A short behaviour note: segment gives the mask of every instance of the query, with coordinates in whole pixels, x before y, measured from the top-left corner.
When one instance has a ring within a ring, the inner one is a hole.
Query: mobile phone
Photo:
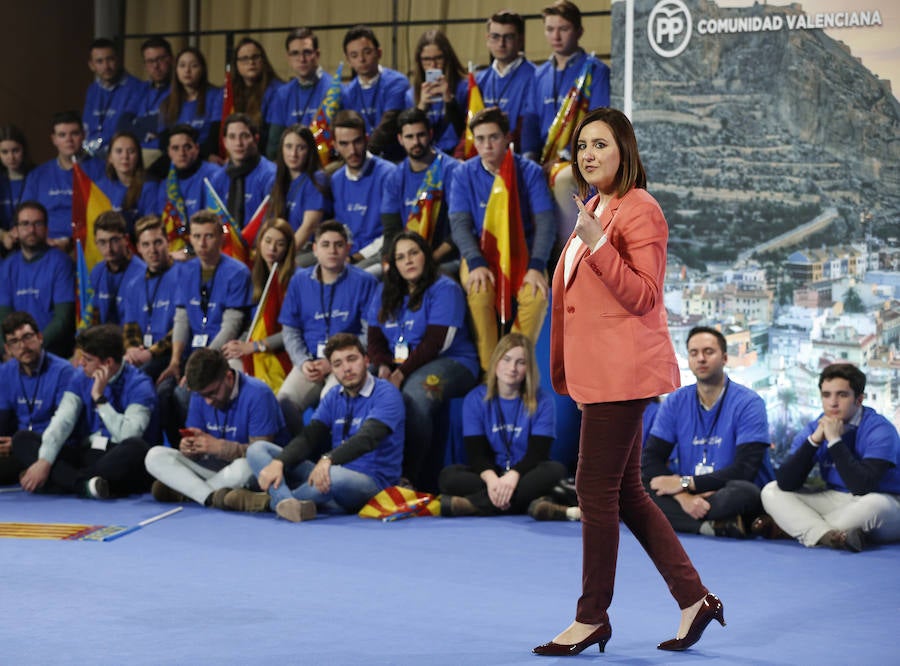
[[[192,429],[188,428],[180,428],[179,430],[179,434],[183,437],[187,437],[194,436],[194,433]]]
[[[442,78],[443,76],[443,71],[440,69],[429,69],[425,71],[426,81],[428,83],[432,83]],[[440,101],[442,96],[436,95],[430,98],[431,101]]]

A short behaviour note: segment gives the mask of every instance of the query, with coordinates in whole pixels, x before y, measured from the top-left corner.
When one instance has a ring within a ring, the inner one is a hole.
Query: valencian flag
[[[415,206],[408,216],[406,227],[409,231],[417,233],[430,245],[432,240],[440,211],[444,188],[443,175],[443,155],[439,152],[426,171],[422,183],[417,192]]]
[[[252,216],[250,220],[240,233],[248,247],[254,247],[260,227],[269,209],[270,195],[266,196]]]
[[[251,342],[260,342],[281,330],[278,320],[284,297],[284,292],[278,276],[278,263],[272,266],[265,288],[259,302],[247,340]],[[286,351],[276,352],[256,352],[242,358],[244,372],[265,382],[277,394],[291,368],[291,364]]]
[[[512,150],[508,148],[500,169],[494,180],[485,211],[481,239],[481,251],[496,277],[496,296],[495,307],[503,325],[511,319],[513,298],[521,286],[528,267],[528,254],[519,202],[516,165]]]
[[[101,213],[112,210],[112,204],[108,198],[81,168],[76,162],[73,169],[72,181],[73,185],[72,208],[73,239],[76,243],[76,320],[79,331],[97,322],[97,314],[93,301],[93,291],[90,284],[90,273],[94,266],[103,259],[96,246],[94,235],[94,222]]]
[[[592,59],[586,59],[583,69],[558,110],[549,128],[547,140],[542,150],[540,162],[544,164],[550,161],[567,155],[572,133],[589,108],[592,79],[593,63]]]
[[[223,159],[227,159],[228,155],[224,142],[224,135],[225,121],[234,111],[234,96],[231,69],[230,64],[226,64],[225,83],[223,90],[223,95],[221,121],[219,132],[219,154]]]
[[[468,159],[475,156],[477,153],[475,146],[473,133],[469,125],[474,115],[485,108],[482,95],[475,79],[474,73],[470,72],[468,75],[468,92],[465,135],[463,139],[463,159]]]
[[[250,268],[252,264],[251,255],[248,245],[237,229],[236,223],[215,191],[208,178],[204,178],[205,190],[205,208],[219,216],[223,226],[224,238],[222,252],[227,255],[242,262]]]
[[[343,62],[340,62],[331,84],[327,90],[317,111],[315,118],[311,124],[310,129],[314,136],[322,166],[328,165],[332,161],[333,137],[331,126],[334,116],[340,107],[341,99],[341,85],[343,66]]]
[[[402,486],[391,486],[382,490],[369,500],[358,513],[359,517],[380,519],[384,522],[415,516],[435,516],[440,514],[439,500],[430,494],[416,491]]]
[[[170,167],[165,183],[166,201],[161,217],[169,248],[170,253],[181,251],[186,247],[188,234],[186,207],[179,186],[176,170],[174,164]]]

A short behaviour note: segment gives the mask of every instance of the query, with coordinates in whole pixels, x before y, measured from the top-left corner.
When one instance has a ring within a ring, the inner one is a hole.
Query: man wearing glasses
[[[127,226],[122,214],[113,210],[99,214],[94,224],[94,240],[103,260],[92,268],[90,279],[98,319],[97,323],[123,324],[124,300],[131,295],[123,287],[133,280],[141,277],[146,269],[144,262],[138,257],[132,257],[127,238]]]
[[[24,311],[33,316],[43,337],[45,347],[53,353],[65,358],[71,354],[75,327],[75,282],[74,265],[69,256],[57,248],[48,246],[48,217],[46,208],[37,201],[25,200],[17,207],[15,217],[15,229],[21,249],[8,257],[0,268],[0,319],[14,311]]]
[[[533,109],[532,92],[536,70],[535,66],[525,58],[523,53],[525,28],[524,20],[519,14],[505,10],[496,13],[488,19],[486,43],[492,59],[491,66],[477,73],[476,80],[482,95],[485,108],[498,107],[507,114],[512,132],[512,141],[516,152],[532,159],[537,159],[540,150],[537,112]]]
[[[12,454],[12,435],[21,430],[41,433],[46,429],[55,408],[61,401],[65,390],[71,383],[75,375],[74,367],[63,359],[44,350],[42,336],[34,317],[25,312],[13,312],[4,318],[2,324],[6,353],[11,360],[0,366],[0,384],[6,389],[0,392],[0,486],[18,483],[20,473],[26,468]]]
[[[146,492],[150,485],[150,479],[142,463],[149,448],[148,441],[160,441],[156,392],[150,379],[131,365],[123,362],[124,348],[122,330],[117,325],[103,324],[82,331],[76,341],[82,373],[75,372],[42,433],[21,428],[12,439],[13,454],[26,469],[19,482],[26,492],[77,494],[87,498],[100,499]]]
[[[185,372],[186,382],[192,393],[186,424],[178,449],[157,445],[146,454],[146,468],[155,479],[150,492],[160,502],[180,502],[192,500],[203,506],[225,507],[224,498],[231,489],[244,487],[254,479],[245,455],[249,444],[261,439],[282,446],[287,442],[289,435],[275,396],[265,383],[231,368],[220,351],[206,348],[195,351],[187,362]]]
[[[289,64],[295,75],[294,79],[284,85],[277,91],[269,108],[265,119],[269,126],[268,142],[265,148],[266,155],[271,159],[276,159],[282,134],[284,130],[294,124],[309,126],[314,120],[320,105],[334,78],[319,66],[320,55],[318,36],[309,28],[297,28],[289,33],[285,40],[285,45]]]
[[[159,108],[162,101],[168,96],[171,82],[173,53],[169,41],[161,37],[151,37],[141,44],[141,49],[147,80],[141,84],[132,130],[139,140],[144,153],[144,165],[152,165],[161,154],[158,135],[159,119]],[[154,173],[159,178],[164,177],[165,173]]]

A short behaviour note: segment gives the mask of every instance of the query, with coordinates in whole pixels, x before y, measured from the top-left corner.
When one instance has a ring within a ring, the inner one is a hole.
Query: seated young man
[[[818,377],[823,413],[809,424],[795,439],[789,456],[776,471],[776,480],[765,486],[762,492],[763,507],[780,529],[807,547],[820,546],[857,552],[863,549],[866,540],[883,543],[900,541],[900,437],[896,428],[888,419],[863,405],[866,375],[851,363],[838,363],[826,366]],[[807,477],[817,462],[827,489],[815,491],[804,488]]]
[[[84,330],[76,340],[83,375],[76,373],[43,433],[21,430],[12,438],[13,455],[27,468],[21,479],[22,488],[29,492],[70,493],[96,499],[146,492],[151,482],[142,464],[150,443],[159,440],[159,433],[156,392],[149,378],[131,365],[123,362],[124,348],[122,329],[116,325],[104,324]],[[86,424],[86,430],[81,434],[76,428]]]
[[[12,438],[19,430],[41,434],[47,428],[56,406],[60,404],[66,391],[75,377],[75,370],[70,363],[44,349],[43,336],[34,317],[27,312],[15,311],[2,320],[2,331],[5,342],[6,353],[10,360],[0,366],[0,385],[6,388],[0,392],[0,486],[19,483],[19,475],[25,468],[12,453]]]
[[[193,500],[201,505],[224,508],[224,499],[229,489],[242,487],[252,481],[253,475],[245,457],[248,446],[258,440],[273,441],[278,449],[287,441],[288,433],[274,394],[264,382],[230,368],[221,351],[208,348],[200,348],[191,355],[185,367],[185,379],[191,394],[186,424],[178,449],[162,446],[153,447],[146,455],[146,468],[156,480],[152,486],[153,497],[162,502],[179,502]]]
[[[354,513],[383,488],[396,484],[400,476],[403,452],[404,408],[401,393],[387,380],[377,379],[368,372],[369,360],[360,339],[348,332],[331,336],[326,345],[325,354],[341,387],[330,390],[322,399],[309,425],[283,449],[268,442],[254,443],[247,452],[248,461],[263,492],[234,491],[226,496],[225,503],[230,508],[248,511],[264,511],[273,508],[280,517],[295,523],[314,518],[318,510]]]

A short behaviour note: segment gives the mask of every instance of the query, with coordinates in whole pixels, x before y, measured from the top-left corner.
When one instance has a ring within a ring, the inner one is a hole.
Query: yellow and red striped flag
[[[73,169],[72,220],[74,241],[81,240],[89,272],[102,258],[95,244],[93,228],[95,220],[101,213],[112,210],[112,205],[109,199],[91,179],[76,162]]]
[[[208,178],[204,178],[205,192],[205,208],[218,215],[223,226],[224,240],[222,248],[222,253],[240,261],[252,269],[252,260],[249,247],[237,229],[233,218],[211,184]]]
[[[572,137],[572,133],[589,108],[593,65],[592,60],[588,58],[582,71],[567,94],[565,100],[560,106],[548,131],[548,136],[541,154],[540,163],[545,165],[548,161],[562,158],[571,159],[568,149]]]
[[[515,158],[511,146],[507,151],[498,173],[495,177],[485,211],[481,239],[482,254],[496,277],[496,296],[495,307],[503,325],[512,318],[512,302],[527,272],[529,259],[519,201]]]
[[[467,159],[474,157],[477,153],[475,146],[473,133],[469,125],[474,115],[485,108],[482,95],[475,79],[474,73],[470,72],[468,75],[468,92],[465,135],[463,141],[463,147],[462,158]]]
[[[417,233],[431,245],[443,197],[444,184],[443,177],[443,156],[439,151],[425,173],[422,183],[417,192],[415,206],[408,216],[406,227],[409,231]]]
[[[278,276],[278,265],[276,262],[271,269],[266,286],[260,299],[248,338],[249,343],[262,341],[281,330],[281,325],[278,320],[284,297],[284,292]],[[272,352],[255,352],[243,358],[244,372],[265,382],[276,394],[279,390],[291,368],[291,364],[286,351]]]
[[[326,166],[332,161],[333,137],[331,126],[334,116],[341,107],[341,84],[343,69],[343,62],[340,62],[334,77],[324,96],[313,121],[310,125],[310,129],[313,133],[322,166]]]

